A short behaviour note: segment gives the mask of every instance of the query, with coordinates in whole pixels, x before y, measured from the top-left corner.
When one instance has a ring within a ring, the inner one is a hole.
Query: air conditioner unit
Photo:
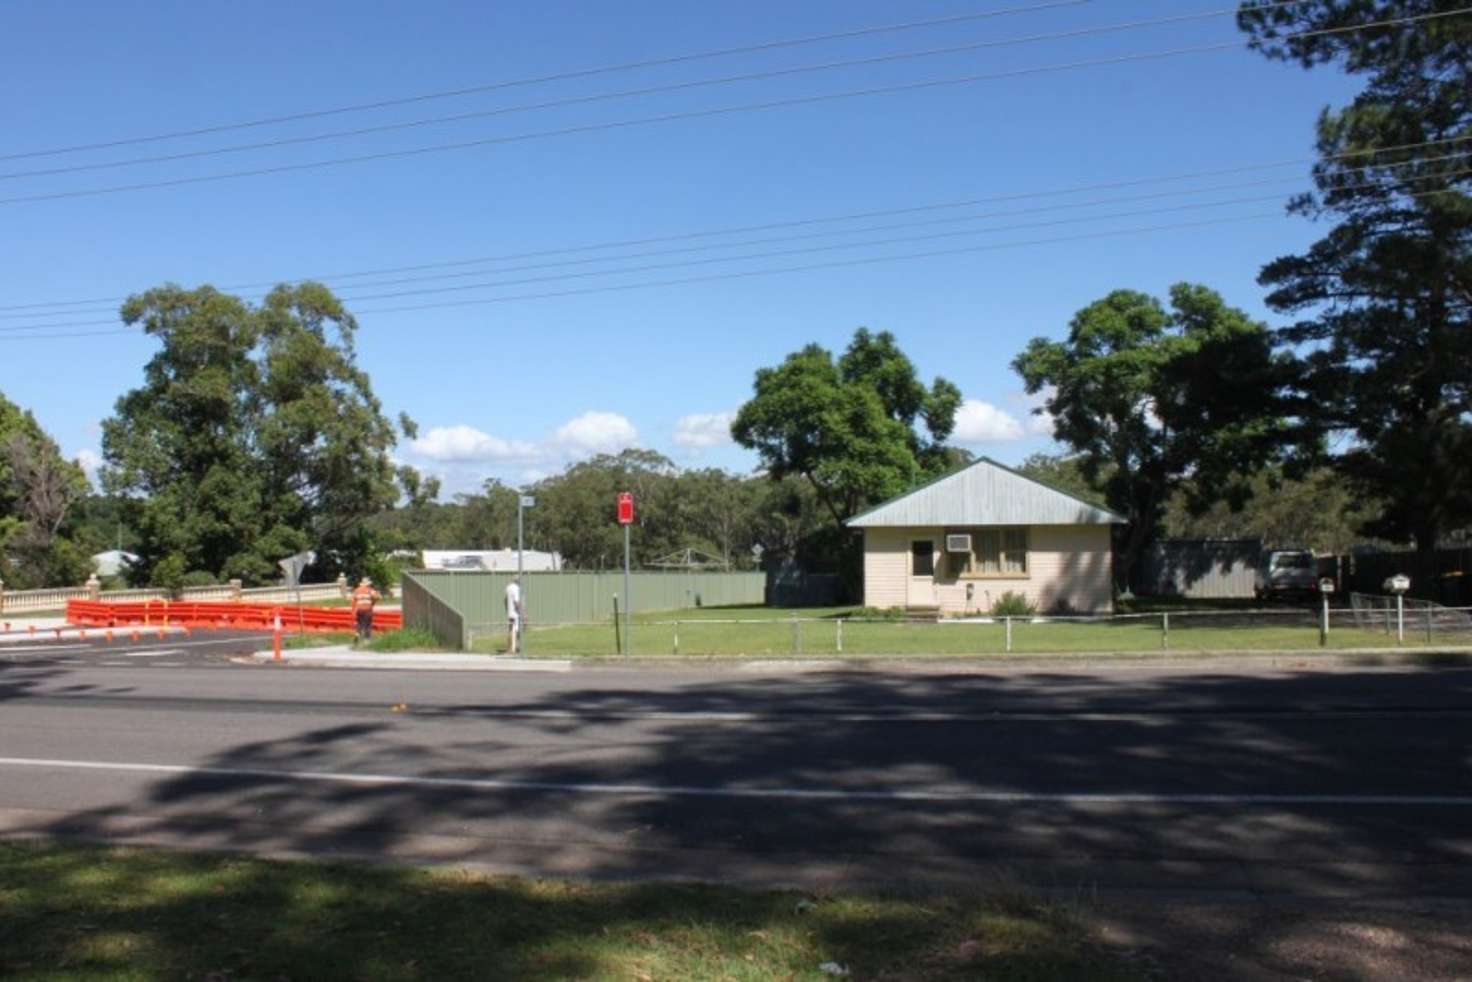
[[[952,553],[969,553],[972,549],[972,540],[970,534],[948,534],[946,537],[946,551]]]

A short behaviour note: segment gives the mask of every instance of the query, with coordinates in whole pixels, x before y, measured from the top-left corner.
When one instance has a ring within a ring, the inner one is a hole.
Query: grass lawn
[[[729,980],[832,979],[818,967],[832,961],[847,967],[853,979],[1127,979],[1139,977],[1095,944],[1075,916],[1011,891],[988,896],[891,897],[847,895],[821,897],[692,885],[598,885],[499,878],[468,872],[339,865],[70,846],[0,843],[0,975],[8,979],[397,980],[492,979]]]
[[[664,656],[678,654],[698,656],[814,656],[951,655],[1006,654],[1005,623],[869,621],[847,620],[861,612],[853,608],[736,608],[707,608],[636,615],[632,629],[634,652],[641,656]],[[1088,623],[1060,621],[1033,623],[1022,617],[1012,622],[1012,653],[1088,653],[1227,650],[1269,651],[1318,648],[1318,625],[1311,612],[1282,609],[1260,614],[1234,613],[1195,615],[1179,611],[1171,612],[1169,637],[1164,639],[1160,617]],[[606,623],[530,628],[526,653],[532,656],[612,656],[617,652],[611,619]],[[1345,614],[1333,623],[1328,648],[1396,648],[1395,638],[1384,631],[1357,629]],[[1436,633],[1429,639],[1408,621],[1405,647],[1472,645],[1472,634]],[[506,648],[505,632],[495,632],[475,640],[475,651],[500,654]]]

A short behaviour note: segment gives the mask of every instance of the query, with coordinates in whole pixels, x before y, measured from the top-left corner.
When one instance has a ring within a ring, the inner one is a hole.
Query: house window
[[[972,549],[965,561],[965,575],[984,577],[1019,577],[1028,575],[1028,537],[1026,528],[989,528],[972,531]]]
[[[933,542],[929,540],[912,541],[911,551],[912,555],[912,577],[929,577],[934,575],[934,551]]]

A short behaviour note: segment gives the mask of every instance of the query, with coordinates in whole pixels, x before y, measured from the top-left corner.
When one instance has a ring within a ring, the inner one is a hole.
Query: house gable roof
[[[1125,523],[1125,518],[1024,475],[985,457],[923,485],[850,519],[846,524],[854,528],[1013,525],[1091,525]]]

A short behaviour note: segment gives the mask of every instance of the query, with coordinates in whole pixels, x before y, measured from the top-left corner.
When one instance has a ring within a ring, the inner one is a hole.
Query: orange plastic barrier
[[[286,606],[224,602],[176,602],[172,601],[104,602],[68,600],[66,611],[67,622],[73,625],[112,628],[122,626],[178,626],[186,628],[220,628],[273,631],[278,615],[284,632],[352,632],[356,626],[354,611],[345,607]],[[402,611],[374,611],[374,630],[395,630],[403,627]]]

